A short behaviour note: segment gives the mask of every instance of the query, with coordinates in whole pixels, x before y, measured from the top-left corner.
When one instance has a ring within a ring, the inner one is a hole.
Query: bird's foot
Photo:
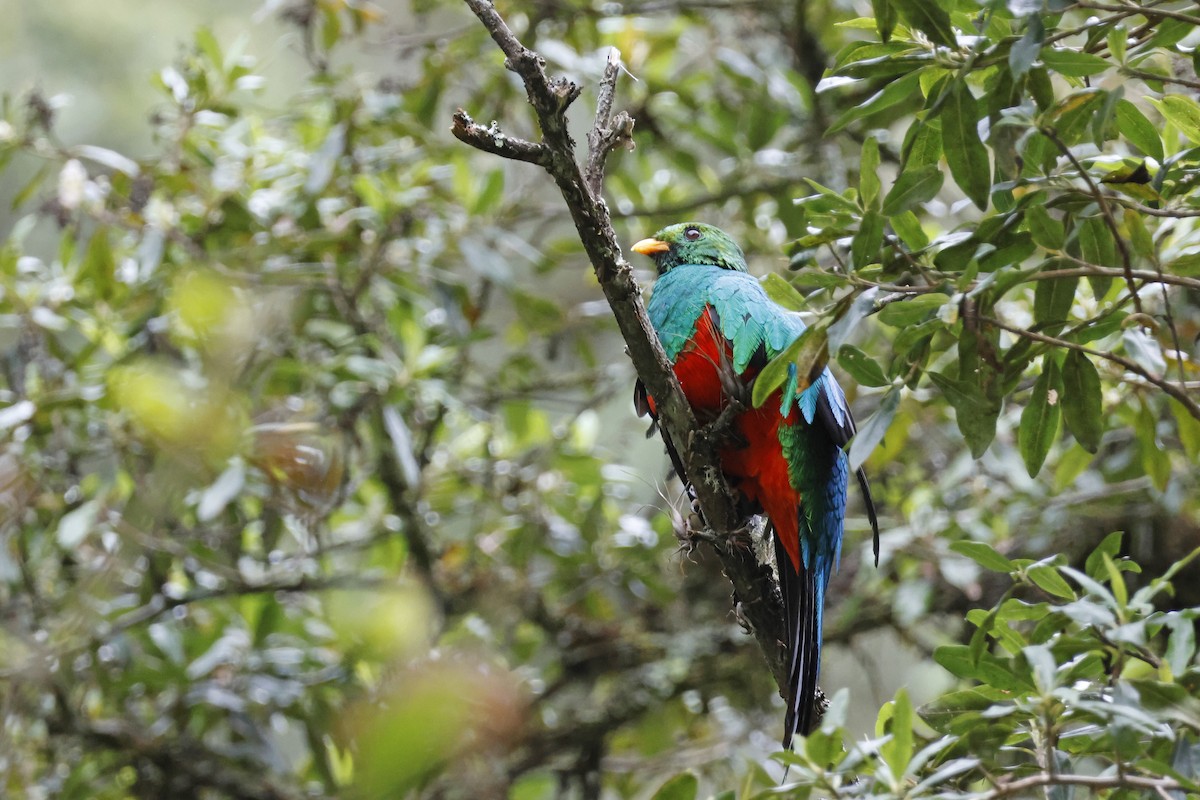
[[[747,524],[731,531],[726,535],[725,540],[727,547],[731,549],[737,549],[745,551],[751,551],[754,547],[753,530],[752,525]]]

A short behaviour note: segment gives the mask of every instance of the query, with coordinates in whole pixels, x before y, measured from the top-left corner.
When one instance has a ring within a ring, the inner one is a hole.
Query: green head
[[[660,276],[681,264],[709,265],[742,272],[748,271],[744,256],[738,245],[723,231],[713,226],[702,223],[689,222],[670,226],[659,231],[652,238],[642,240],[631,246],[633,251],[654,258]]]

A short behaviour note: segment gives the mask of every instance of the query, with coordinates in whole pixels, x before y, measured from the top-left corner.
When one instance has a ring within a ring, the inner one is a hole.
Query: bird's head
[[[738,271],[748,271],[744,256],[738,245],[723,230],[703,223],[688,222],[669,226],[657,232],[652,238],[642,240],[631,246],[633,251],[654,258],[660,276],[681,264],[708,265]]]

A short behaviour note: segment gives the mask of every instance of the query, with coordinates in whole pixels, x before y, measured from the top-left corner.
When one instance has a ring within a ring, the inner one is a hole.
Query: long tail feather
[[[860,466],[856,473],[858,482],[863,493],[866,510],[873,533],[873,550],[875,566],[878,567],[880,551],[880,533],[876,510],[871,493],[870,486],[864,469]]]
[[[794,734],[808,735],[817,722],[818,688],[821,648],[821,627],[824,593],[819,569],[801,569],[797,572],[777,536],[775,540],[776,556],[787,624],[788,682],[783,749],[790,749]]]

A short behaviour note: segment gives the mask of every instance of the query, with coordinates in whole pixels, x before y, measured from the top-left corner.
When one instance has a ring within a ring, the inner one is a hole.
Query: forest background
[[[787,356],[804,370],[827,359],[848,390],[862,429],[850,453],[870,471],[885,535],[876,569],[860,498],[853,496],[843,557],[826,620],[825,688],[833,701],[820,729],[790,754],[776,754],[782,706],[762,649],[731,598],[726,537],[703,528],[630,400],[635,372],[602,289],[607,264],[584,246],[554,181],[538,166],[475,150],[450,133],[460,107],[496,142],[540,138],[524,85],[467,4],[316,1],[295,3],[19,4],[0,30],[0,443],[0,785],[13,797],[135,798],[816,796],[877,797],[1182,797],[1197,790],[1200,675],[1196,663],[1200,353],[1200,109],[1195,60],[1200,14],[1193,3],[748,0],[504,3],[497,9],[519,39],[583,92],[565,112],[575,139],[586,145],[612,47],[622,56],[614,103],[634,124],[614,133],[603,190],[615,242],[625,246],[669,223],[698,218],[731,231],[775,300],[807,315],[813,334]],[[633,276],[649,288],[653,272],[635,258]]]

